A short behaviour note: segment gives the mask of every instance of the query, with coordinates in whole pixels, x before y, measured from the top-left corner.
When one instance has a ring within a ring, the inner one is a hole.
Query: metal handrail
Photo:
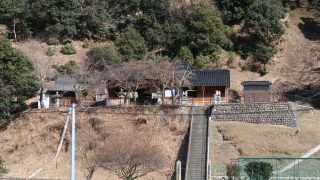
[[[188,148],[187,159],[186,163],[185,178],[187,180],[188,165],[190,152],[190,148],[192,133],[191,135],[192,131],[191,132],[192,128],[193,120],[194,107],[192,103],[191,111],[191,115],[190,128],[189,133]]]

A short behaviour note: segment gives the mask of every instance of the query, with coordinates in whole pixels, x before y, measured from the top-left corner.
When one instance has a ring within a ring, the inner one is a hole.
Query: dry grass
[[[245,157],[272,157],[276,156],[281,157],[299,157],[305,154],[313,148],[319,145],[320,139],[320,135],[318,131],[320,127],[320,115],[316,114],[306,114],[300,117],[298,122],[300,130],[297,134],[297,128],[291,128],[282,126],[259,124],[253,124],[237,122],[214,122],[211,128],[211,137],[216,139],[211,140],[212,158],[212,162],[215,164],[228,164],[232,158]],[[319,157],[320,152],[313,154],[313,157]],[[221,133],[220,141],[219,138],[218,130]]]
[[[30,174],[54,156],[67,115],[54,110],[44,110],[32,109],[22,114],[21,117],[12,122],[6,131],[0,131],[0,146],[1,150],[0,155],[6,161],[6,165],[10,170],[8,176],[19,177],[23,178]],[[159,122],[154,113],[149,113],[157,111],[152,107],[129,107],[127,108],[115,108],[85,109],[77,109],[76,118],[76,128],[83,130],[94,131],[99,129],[104,131],[103,133],[109,133],[130,130],[154,134],[155,137],[154,142],[162,146],[168,160],[168,165],[159,171],[147,175],[155,179],[165,179],[170,175],[172,171],[171,167],[175,160],[179,146],[179,141],[183,138],[188,126],[187,122],[180,123],[175,119],[171,119],[166,123]],[[58,158],[53,162],[44,170],[37,175],[36,178],[54,178],[69,179],[70,147],[70,131],[68,129],[62,149]],[[94,174],[93,179],[105,179],[105,177],[118,179],[109,173],[100,169]],[[76,173],[77,179],[84,179],[81,170],[81,164],[77,160],[76,169]],[[143,119],[146,123],[137,124],[137,119]]]

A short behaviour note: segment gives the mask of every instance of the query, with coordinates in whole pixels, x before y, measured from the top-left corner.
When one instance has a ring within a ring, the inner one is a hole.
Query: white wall
[[[50,95],[48,91],[47,92],[43,94],[43,101],[45,108],[49,108],[50,104]],[[40,100],[40,96],[38,93],[38,108],[41,108]]]

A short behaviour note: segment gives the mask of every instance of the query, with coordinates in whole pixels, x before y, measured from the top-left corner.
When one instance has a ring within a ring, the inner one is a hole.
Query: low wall
[[[217,104],[213,106],[211,118],[214,121],[235,121],[248,123],[265,124],[280,125],[284,125],[290,127],[297,127],[297,119],[301,114],[309,112],[310,108],[301,108],[290,102],[276,102],[272,103],[244,103],[222,104]]]

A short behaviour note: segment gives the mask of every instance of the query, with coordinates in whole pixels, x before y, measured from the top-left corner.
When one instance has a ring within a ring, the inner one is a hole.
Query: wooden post
[[[205,86],[202,86],[203,96],[203,107],[204,105],[204,96]]]

